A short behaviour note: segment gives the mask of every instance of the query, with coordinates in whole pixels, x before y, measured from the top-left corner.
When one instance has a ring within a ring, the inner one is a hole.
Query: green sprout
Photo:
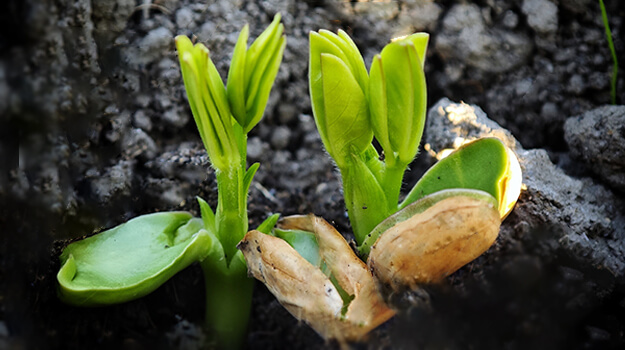
[[[374,57],[368,75],[361,55],[354,43],[343,30],[335,34],[325,30],[310,33],[310,92],[314,116],[323,144],[336,163],[341,175],[345,202],[352,227],[361,254],[366,257],[372,239],[369,235],[383,220],[414,202],[437,191],[452,188],[476,189],[488,192],[499,202],[503,197],[504,181],[508,165],[508,153],[504,145],[496,139],[485,139],[457,152],[453,157],[438,164],[421,179],[403,202],[398,203],[404,174],[417,153],[425,124],[427,101],[424,65],[429,34],[417,33],[393,41]],[[382,149],[382,158],[373,144],[374,136]]]
[[[602,20],[604,25],[606,37],[611,54],[613,65],[611,81],[611,104],[616,104],[616,87],[618,71],[618,62],[610,28],[606,9],[603,0],[599,0],[600,7],[602,16]]]
[[[135,299],[150,293],[175,274],[194,262],[200,262],[205,277],[206,291],[206,323],[214,335],[214,342],[218,348],[240,348],[243,344],[251,306],[253,279],[248,278],[245,258],[235,247],[248,230],[247,198],[250,184],[260,164],[256,163],[247,168],[246,160],[247,134],[261,119],[287,43],[278,13],[268,28],[247,48],[249,29],[247,25],[241,31],[235,47],[226,87],[223,83],[206,47],[200,43],[195,45],[185,36],[175,37],[184,83],[193,116],[215,172],[218,186],[218,202],[214,212],[204,199],[198,198],[202,219],[185,212],[168,212],[143,215],[111,229],[67,246],[61,254],[61,268],[57,276],[59,284],[58,295],[64,302],[79,306],[93,306],[120,303]],[[267,219],[258,229],[263,232],[269,232],[279,217],[275,215]]]
[[[516,203],[521,187],[520,167],[514,154],[497,138],[484,138],[465,144],[442,159],[429,169],[400,203],[399,199],[404,173],[417,154],[425,123],[427,98],[425,76],[423,69],[429,35],[417,33],[391,42],[374,58],[368,74],[361,55],[351,38],[341,29],[337,34],[321,30],[310,34],[309,87],[315,121],[324,146],[335,162],[341,175],[345,203],[360,257],[356,255],[340,233],[323,219],[313,215],[284,217],[268,235],[263,231],[250,231],[238,245],[248,262],[249,273],[265,284],[283,306],[296,318],[304,321],[325,339],[335,339],[345,348],[347,342],[363,340],[368,332],[396,314],[382,299],[378,290],[388,286],[395,290],[438,282],[479,256],[493,244],[499,232],[501,222]],[[381,157],[373,143],[374,137],[383,152]]]

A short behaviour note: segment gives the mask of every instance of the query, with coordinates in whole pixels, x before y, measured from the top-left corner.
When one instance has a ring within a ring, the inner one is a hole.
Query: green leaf
[[[262,73],[258,81],[251,81],[250,84],[254,84],[258,87],[254,91],[253,89],[254,95],[249,95],[246,107],[248,110],[248,114],[249,122],[246,128],[247,132],[253,128],[261,119],[265,110],[272,86],[273,85],[279,69],[286,45],[286,38],[282,35],[273,47],[274,51],[267,53],[267,57],[271,59],[266,62],[258,62],[267,65],[263,66],[259,66],[255,69]]]
[[[258,169],[260,165],[260,163],[256,162],[249,167],[245,174],[243,181],[243,191],[246,195],[249,191],[250,186],[254,176]]]
[[[396,154],[390,142],[390,137],[388,129],[388,110],[386,81],[382,65],[381,55],[374,56],[370,70],[369,89],[368,93],[371,124],[375,137],[384,151],[386,163],[391,165],[395,162]]]
[[[140,216],[118,226],[67,246],[61,255],[61,268],[57,275],[59,296],[64,302],[81,306],[90,306],[120,303],[135,299],[150,293],[175,274],[192,263],[204,259],[215,239],[204,229],[202,221],[185,212],[166,212]]]
[[[383,220],[391,214],[388,209],[388,205],[385,194],[375,176],[362,160],[357,156],[353,156],[349,165],[341,170],[343,185],[343,193],[350,221],[356,241],[359,244],[363,241],[368,233]]]
[[[331,54],[337,57],[344,62],[349,61],[342,50],[329,39],[316,32],[310,32],[309,40],[310,44],[309,71],[309,90],[315,122],[323,143],[327,150],[330,151],[330,144],[328,140],[327,119],[325,108],[324,87],[321,63],[322,54]]]
[[[267,218],[258,226],[257,231],[267,234],[272,235],[272,231],[274,228],[281,214],[277,213],[272,215]]]
[[[288,243],[305,259],[314,266],[321,267],[323,261],[320,256],[318,243],[314,233],[301,230],[285,230],[277,228],[274,230],[275,236],[284,240]]]
[[[398,223],[407,220],[413,216],[423,212],[438,202],[445,199],[458,196],[464,196],[479,199],[493,204],[496,209],[497,201],[493,196],[486,192],[478,190],[466,189],[448,189],[432,193],[408,205],[381,222],[369,233],[358,248],[360,254],[362,259],[366,260],[372,246],[378,240],[379,236]]]
[[[201,217],[204,224],[204,228],[208,231],[212,233],[216,233],[216,225],[215,216],[213,211],[210,206],[205,200],[198,196],[196,197],[200,207]]]
[[[355,44],[346,32],[340,29],[339,28],[338,35],[326,30],[320,30],[319,34],[330,41],[340,49],[342,53],[340,57],[346,65],[348,65],[350,71],[358,83],[362,91],[366,92],[369,78],[367,72],[364,61],[360,52]]]
[[[237,112],[235,116],[246,134],[259,122],[263,115],[271,89],[279,69],[286,43],[286,39],[283,34],[284,26],[280,23],[281,17],[279,12],[265,31],[254,41],[245,55],[245,61],[244,65],[238,62],[236,66],[231,66],[231,72],[234,68],[237,72],[236,78],[242,80],[233,82],[236,86],[244,85],[243,91],[232,89],[232,93],[237,93],[241,95],[231,99],[237,101]],[[235,50],[235,55],[244,50],[240,47],[245,47],[240,37]],[[247,42],[247,32],[245,40]],[[244,113],[240,112],[244,109]]]
[[[233,128],[233,120],[227,100],[225,88],[217,71],[209,56],[209,51],[204,45],[200,44],[193,45],[186,36],[177,36],[176,41],[184,83],[193,115],[204,144],[214,167],[218,169],[223,169],[229,164],[241,162],[238,137]]]
[[[411,42],[417,50],[418,56],[420,59],[421,66],[424,67],[427,50],[429,39],[429,34],[424,32],[419,32],[403,37],[404,38],[399,38],[394,42]]]
[[[321,54],[321,63],[322,81],[324,98],[325,124],[323,129],[327,131],[326,138],[326,148],[328,152],[334,159],[339,167],[345,167],[351,152],[362,153],[371,143],[373,134],[369,124],[367,104],[365,96],[346,64],[337,57],[330,54]]]
[[[500,203],[499,208],[501,208],[507,178],[506,178],[509,160],[507,150],[503,143],[495,138],[483,138],[470,143],[463,146],[438,162],[422,176],[399,207],[404,208],[410,204],[430,194],[446,189],[459,188],[474,189],[484,191],[490,194]]]
[[[283,29],[280,22],[281,20],[281,14],[277,12],[272,22],[251,45],[248,51],[246,62],[245,79],[246,82],[253,80],[254,71],[253,69],[260,57],[268,52],[266,49],[270,44],[271,41],[280,36]],[[251,88],[249,85],[247,89]]]
[[[235,46],[227,80],[227,97],[233,115],[240,125],[245,126],[247,117],[245,106],[245,73],[247,46],[247,42],[249,35],[249,26],[245,25],[241,31]]]
[[[388,44],[382,51],[380,55],[375,57],[371,69],[371,76],[369,86],[369,106],[371,110],[371,121],[375,136],[379,141],[385,152],[389,165],[393,165],[396,158],[403,165],[409,164],[414,158],[417,153],[425,122],[427,104],[425,75],[417,50],[411,41],[399,41]]]

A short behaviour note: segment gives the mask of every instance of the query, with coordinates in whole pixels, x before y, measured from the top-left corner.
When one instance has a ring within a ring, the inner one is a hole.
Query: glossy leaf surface
[[[203,228],[202,219],[193,218],[188,212],[165,212],[140,216],[111,229],[71,244],[66,247],[60,257],[62,266],[57,276],[59,284],[59,298],[68,303],[81,306],[92,306],[119,303],[135,299],[150,293],[175,274],[192,263],[204,259],[213,243],[213,238]]]
[[[521,184],[520,171],[516,158],[512,152],[508,150],[502,142],[495,138],[483,138],[464,145],[439,161],[423,175],[410,192],[399,208],[403,208],[425,196],[445,189],[460,188],[483,190],[493,196],[499,203],[498,207],[502,217],[508,213],[518,198]],[[508,191],[512,195],[507,195]]]
[[[366,98],[358,83],[349,70],[348,66],[336,56],[329,54],[321,54],[322,83],[324,99],[325,124],[326,136],[326,148],[339,167],[346,167],[350,153],[358,154],[366,149],[372,141],[373,134],[369,124]]]
[[[285,29],[280,22],[281,18],[279,12],[267,28],[252,44],[248,50],[247,44],[249,29],[247,25],[242,29],[234,50],[231,66],[228,74],[227,95],[233,115],[242,128],[244,133],[248,133],[260,120],[264,112],[271,88],[279,69],[286,43],[286,38],[283,34]]]
[[[310,56],[309,79],[311,100],[316,124],[322,140],[327,151],[332,156],[339,167],[344,167],[351,151],[358,153],[364,151],[372,141],[373,134],[369,124],[368,109],[366,99],[366,86],[368,79],[362,58],[355,45],[345,33],[334,34],[327,31],[310,32]]]
[[[423,66],[425,50],[427,45],[428,35],[424,33],[416,33],[402,40],[394,41],[385,46],[381,53],[373,58],[370,74],[369,87],[369,104],[371,121],[375,136],[384,150],[387,164],[393,165],[397,159],[403,166],[409,164],[416,155],[423,131],[426,116],[427,90]]]

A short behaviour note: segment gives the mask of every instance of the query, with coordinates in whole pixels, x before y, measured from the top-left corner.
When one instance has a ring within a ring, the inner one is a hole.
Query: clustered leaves
[[[231,107],[233,115],[246,134],[261,120],[273,82],[277,74],[286,44],[286,37],[282,35],[285,30],[278,14],[270,25],[254,42],[248,49],[247,44],[249,33],[249,26],[245,25],[240,34],[234,50],[233,60],[228,74],[227,89],[227,97]]]
[[[253,280],[248,278],[245,258],[235,247],[248,230],[247,198],[250,185],[260,164],[256,163],[246,168],[247,134],[261,119],[274,81],[280,65],[286,42],[279,13],[268,28],[248,47],[249,26],[245,26],[238,37],[226,86],[210,57],[210,51],[202,44],[194,44],[186,35],[175,38],[183,78],[191,111],[217,177],[218,201],[214,211],[205,200],[198,198],[202,219],[185,212],[171,212],[143,215],[109,230],[69,245],[61,255],[62,267],[58,274],[60,299],[70,304],[86,306],[113,304],[135,299],[151,292],[175,274],[194,262],[200,262],[205,276],[207,300],[206,324],[214,333],[214,345],[220,348],[238,348],[243,344],[251,303]]]
[[[361,340],[370,331],[396,314],[385,302],[380,287],[389,286],[394,290],[436,283],[486,251],[496,239],[501,221],[511,210],[520,192],[520,168],[513,153],[494,137],[468,143],[434,165],[399,202],[404,173],[417,154],[424,127],[427,103],[424,65],[429,35],[421,32],[391,42],[373,59],[369,73],[357,46],[342,29],[336,34],[323,30],[311,32],[309,82],[313,111],[322,142],[341,173],[345,202],[358,247],[356,252],[326,220],[312,215],[287,217],[278,222],[278,214],[271,216],[256,229],[248,232],[247,195],[259,163],[246,167],[247,134],[261,119],[287,43],[278,13],[268,28],[248,48],[249,26],[242,28],[235,46],[227,81],[224,85],[206,47],[183,36],[175,37],[181,69],[191,111],[217,177],[218,201],[214,211],[205,200],[198,198],[202,218],[183,212],[166,212],[140,216],[116,227],[67,246],[61,255],[62,266],[58,274],[59,297],[67,303],[84,306],[120,303],[146,295],[193,262],[200,262],[205,277],[207,300],[206,320],[218,348],[241,348],[251,305],[252,281],[245,272],[260,280],[295,317],[306,322],[325,338],[346,341]],[[373,146],[376,138],[382,153]]]
[[[417,33],[390,43],[373,60],[370,72],[366,70],[363,58],[351,38],[342,29],[336,34],[323,30],[310,33],[310,92],[316,123],[324,145],[341,171],[348,210],[354,231],[358,241],[385,218],[396,211],[403,172],[416,155],[423,130],[427,103],[425,76],[423,67],[429,35],[425,33]],[[382,147],[384,158],[383,163],[372,144],[374,135]],[[369,201],[368,198],[375,198],[375,202]]]
[[[322,30],[310,33],[310,54],[309,87],[315,119],[323,144],[341,172],[344,197],[360,257],[356,256],[343,237],[324,220],[313,216],[283,218],[269,236],[251,230],[239,245],[247,260],[250,273],[265,284],[281,303],[297,318],[306,322],[325,338],[332,338],[343,342],[360,340],[374,328],[395,314],[382,300],[377,288],[397,291],[440,281],[487,250],[496,239],[502,221],[515,203],[520,191],[520,168],[513,153],[496,138],[481,139],[465,145],[437,163],[417,183],[400,204],[399,197],[404,173],[416,155],[423,132],[427,103],[424,67],[428,34],[418,33],[391,42],[374,58],[369,73],[355,44],[343,30],[335,33]],[[382,150],[382,157],[373,145],[374,136]]]

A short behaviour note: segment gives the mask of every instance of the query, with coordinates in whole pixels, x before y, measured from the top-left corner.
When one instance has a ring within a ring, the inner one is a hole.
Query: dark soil
[[[109,0],[7,0],[0,5],[0,159],[4,165],[0,177],[0,349],[161,349],[195,349],[203,345],[204,284],[200,266],[192,265],[147,297],[120,305],[98,308],[77,308],[62,304],[55,296],[59,252],[70,241],[119,224],[135,216],[157,211],[186,210],[199,214],[195,196],[202,196],[214,207],[217,198],[215,180],[187,105],[173,42],[175,34],[191,34],[209,47],[213,59],[224,77],[239,29],[247,22],[255,38],[280,10],[288,39],[286,52],[263,120],[249,135],[249,161],[262,163],[249,194],[250,228],[272,213],[293,214],[312,213],[324,217],[348,237],[350,232],[336,172],[316,133],[307,91],[308,31],[341,28],[350,33],[368,61],[391,37],[420,30],[432,33],[426,65],[430,106],[443,97],[480,105],[490,117],[512,132],[526,149],[542,148],[571,175],[594,177],[586,166],[570,157],[563,130],[565,120],[610,102],[611,61],[598,4],[595,0],[432,1],[426,0],[375,2],[275,0],[271,1]],[[566,227],[529,226],[513,212],[503,225],[507,233],[485,254],[450,277],[445,284],[426,288],[431,302],[426,307],[417,293],[392,295],[393,304],[400,308],[399,315],[372,333],[368,341],[354,348],[541,349],[625,349],[625,273],[591,266],[557,246],[557,238]],[[308,349],[335,348],[288,314],[262,285],[257,283],[247,344],[250,349]],[[619,0],[605,0],[621,68],[625,66],[625,9]],[[409,189],[433,160],[424,151],[405,178],[405,190]],[[625,104],[625,80],[621,69],[617,85],[617,104]],[[530,200],[523,193],[518,204],[521,208]],[[624,193],[612,189],[617,197],[625,198]]]

